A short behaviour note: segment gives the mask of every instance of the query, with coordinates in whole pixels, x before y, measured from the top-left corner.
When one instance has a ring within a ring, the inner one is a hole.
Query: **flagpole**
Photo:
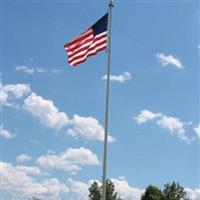
[[[110,83],[110,74],[111,56],[111,29],[112,13],[112,9],[114,5],[113,2],[113,0],[110,0],[109,5],[108,19],[108,23],[107,46],[107,52],[108,56],[107,61],[107,73],[106,90],[106,97],[105,114],[105,120],[104,133],[105,131],[104,140],[104,147],[103,164],[103,169],[102,186],[102,190],[103,188],[102,195],[102,200],[106,200],[106,184],[107,166],[107,157],[108,131],[109,106],[109,101]]]

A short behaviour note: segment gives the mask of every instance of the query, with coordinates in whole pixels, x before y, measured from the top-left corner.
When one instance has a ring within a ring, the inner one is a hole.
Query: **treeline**
[[[187,198],[187,195],[182,186],[177,183],[174,182],[171,184],[168,183],[164,185],[164,189],[162,190],[157,187],[150,185],[145,189],[145,191],[141,197],[141,200],[189,200],[189,198]],[[102,187],[98,185],[98,183],[97,182],[93,182],[89,189],[89,200],[101,200],[102,195]],[[111,180],[107,180],[106,193],[106,200],[122,200],[115,190],[115,187]]]
[[[162,190],[155,186],[151,185],[150,185],[147,187],[142,195],[140,200],[190,200],[187,196],[186,192],[184,191],[184,187],[183,187],[177,183],[174,182],[170,184],[168,183],[164,185],[164,189]],[[102,196],[102,186],[99,185],[98,182],[94,181],[89,188],[89,193],[88,200],[101,200]],[[115,190],[115,187],[112,181],[111,180],[107,180],[106,187],[106,200],[122,200],[118,194]],[[40,199],[33,197],[29,200],[40,200]]]

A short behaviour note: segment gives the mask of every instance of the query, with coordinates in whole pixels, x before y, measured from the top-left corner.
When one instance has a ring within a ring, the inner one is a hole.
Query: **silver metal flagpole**
[[[107,152],[108,134],[108,127],[109,109],[109,99],[110,81],[110,73],[111,55],[111,29],[112,13],[112,9],[114,5],[113,2],[113,0],[110,0],[109,4],[108,21],[108,26],[107,43],[107,51],[108,55],[107,66],[107,73],[106,90],[106,97],[105,114],[105,122],[104,133],[105,131],[104,140],[104,147],[103,164],[103,172],[102,183],[103,185],[102,200],[106,200],[106,183],[107,159]]]

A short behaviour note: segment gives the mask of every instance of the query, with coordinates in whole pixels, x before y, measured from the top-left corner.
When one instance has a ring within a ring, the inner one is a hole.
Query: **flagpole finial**
[[[110,0],[109,7],[113,7],[114,5],[114,0]]]

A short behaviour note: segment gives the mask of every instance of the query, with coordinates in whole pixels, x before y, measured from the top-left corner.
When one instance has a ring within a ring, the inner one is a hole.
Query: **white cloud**
[[[96,140],[103,141],[104,139],[104,128],[100,125],[98,120],[92,117],[83,117],[78,115],[74,115],[72,119],[70,120],[65,112],[60,112],[55,106],[53,102],[54,101],[44,99],[43,97],[39,96],[33,92],[24,100],[24,106],[23,104],[24,109],[30,113],[35,117],[44,125],[47,127],[51,128],[58,131],[62,128],[68,125],[72,125],[70,129],[68,129],[68,134],[76,138],[81,137],[82,137],[88,140]],[[114,142],[115,140],[116,139],[109,135],[108,138],[108,142]]]
[[[44,67],[30,67],[23,65],[19,66],[17,66],[16,69],[16,71],[18,71],[28,74],[32,75],[38,73],[44,73],[42,74],[46,73],[49,73],[58,74],[62,72],[62,70],[60,69],[48,69]]]
[[[31,91],[30,86],[29,84],[10,84],[3,86],[3,90],[7,93],[11,93],[12,94],[17,98],[21,98],[28,94]]]
[[[186,130],[184,128],[184,123],[177,118],[173,117],[168,117],[165,115],[163,115],[157,122],[157,124],[161,127],[162,127],[168,130],[172,133],[174,134],[180,139],[184,141],[189,143],[190,141],[190,140],[186,135]]]
[[[133,79],[132,78],[132,77],[130,73],[128,72],[123,72],[123,74],[119,75],[110,75],[110,80],[113,81],[119,82],[122,83],[127,80]],[[107,75],[105,75],[101,78],[104,80],[108,79],[107,78]]]
[[[163,114],[159,113],[155,113],[151,111],[146,109],[147,110],[144,110],[140,111],[140,112],[138,116],[134,118],[137,122],[138,124],[142,124],[150,120],[156,119],[157,118],[161,116]]]
[[[95,154],[90,150],[82,147],[76,149],[70,148],[63,152],[57,155],[55,154],[50,154],[43,156],[39,157],[36,162],[41,166],[44,168],[49,169],[53,169],[64,170],[72,173],[73,174],[82,169],[82,166],[91,165],[99,165],[100,163],[96,154]]]
[[[28,74],[34,74],[34,70],[35,71],[33,68],[29,68],[26,66],[17,66],[16,69],[16,71],[21,71]]]
[[[117,192],[119,197],[124,200],[140,200],[142,195],[145,191],[145,189],[141,189],[139,188],[130,186],[128,182],[125,178],[119,178],[121,177],[117,178],[113,178],[110,180],[114,183],[115,187],[115,191]],[[72,198],[72,199],[81,200],[88,200],[88,196],[89,194],[88,189],[93,182],[96,181],[99,185],[100,187],[101,183],[100,182],[96,180],[90,180],[86,183],[79,181],[75,181],[71,179],[68,180],[69,184],[70,194]],[[200,198],[200,189],[195,189],[185,188],[186,194],[187,192],[187,197],[192,200],[199,200]]]
[[[41,170],[37,167],[28,166],[20,165],[21,166],[17,166],[14,168],[20,172],[27,174],[39,175],[43,175],[42,174]]]
[[[192,200],[199,200],[200,198],[200,189],[195,189],[185,188],[186,194],[187,192],[187,197]]]
[[[156,56],[162,64],[164,66],[170,65],[174,65],[176,68],[180,69],[184,67],[180,60],[172,55],[165,55],[162,53],[157,53]]]
[[[7,93],[4,89],[3,85],[0,83],[0,100],[1,104],[6,104],[8,100],[8,94]]]
[[[131,187],[127,181],[127,180],[121,178],[115,179],[114,178],[110,180],[114,183],[116,192],[117,192],[121,199],[126,200],[140,200],[141,196],[144,191],[144,189],[142,189]]]
[[[0,165],[1,171],[0,169],[1,185],[1,191],[6,193],[7,198],[12,199],[22,200],[27,199],[33,196],[41,199],[56,200],[60,200],[62,195],[65,199],[88,200],[88,193],[89,195],[88,189],[93,182],[97,181],[100,186],[101,184],[98,180],[90,180],[86,183],[79,181],[75,181],[69,178],[67,184],[62,183],[56,178],[47,179],[38,181],[30,175],[36,176],[34,175],[42,175],[40,169],[36,167],[20,166],[13,166],[12,164],[0,161]],[[128,182],[125,178],[119,178],[112,178],[111,181],[115,184],[115,189],[119,196],[124,200],[140,200],[142,193],[146,190],[135,187],[130,186]],[[185,188],[186,193],[188,198],[192,200],[199,200],[200,196],[200,189]]]
[[[115,189],[121,199],[126,200],[140,200],[141,196],[144,191],[143,189],[139,189],[137,188],[131,187],[125,179],[117,178],[112,178],[111,180],[114,184],[115,185]],[[100,187],[101,183],[99,181],[95,180],[90,180],[86,183],[84,183],[80,181],[75,181],[71,179],[69,179],[69,185],[70,191],[73,196],[73,199],[80,200],[87,200],[88,198],[88,193],[89,195],[88,189],[93,182],[96,181],[99,185]]]
[[[3,126],[0,126],[0,135],[7,139],[10,139],[15,137],[16,136],[9,131],[3,128]]]
[[[17,156],[16,160],[19,162],[29,161],[33,158],[32,157],[26,154],[19,154],[21,155]]]
[[[67,180],[69,181],[69,185],[71,196],[73,196],[73,199],[80,200],[88,200],[89,190],[88,191],[89,185],[89,183],[84,183],[80,181],[75,181],[71,179]]]
[[[200,138],[200,125],[199,123],[198,127],[194,128],[194,130],[197,136]]]
[[[72,128],[68,130],[68,134],[74,137],[82,137],[88,140],[96,140],[103,141],[104,139],[104,129],[95,118],[91,117],[83,117],[78,115],[74,115],[73,120],[72,118],[71,122],[73,126]],[[109,136],[108,137],[108,141],[110,142],[114,142],[115,140],[113,137]]]
[[[85,117],[77,115],[74,115],[72,119],[69,119],[66,113],[60,112],[56,106],[54,105],[53,101],[45,99],[41,96],[37,95],[36,93],[32,92],[24,101],[23,108],[30,113],[35,117],[44,125],[57,131],[68,125],[72,125],[70,129],[68,129],[68,134],[76,138],[82,137],[88,140],[95,140],[104,141],[104,129],[101,125],[98,120],[92,117]],[[14,85],[8,85],[0,87],[1,91],[1,100],[7,105],[10,101],[12,95],[16,98],[21,98],[31,92],[30,85],[28,84],[18,84]],[[109,135],[108,138],[108,142],[114,142],[115,138]],[[1,134],[6,134],[9,138],[8,132],[2,130]]]
[[[58,108],[55,107],[53,101],[44,99],[43,97],[36,95],[33,91],[24,101],[24,109],[26,110],[34,116],[39,119],[42,124],[43,124],[47,127],[57,130],[59,130],[68,124],[69,120],[67,115],[63,112],[59,112]]]
[[[28,84],[11,84],[3,85],[1,82],[0,85],[0,102],[4,105],[8,105],[8,106],[13,104],[13,100],[15,99],[19,99],[24,97],[30,93],[31,91],[30,85]]]
[[[180,120],[180,119],[174,117],[163,115],[165,114],[159,113],[155,113],[149,110],[143,110],[141,111],[140,111],[139,115],[134,118],[138,124],[142,124],[150,120],[156,119],[156,124],[163,128],[167,129],[170,133],[175,135],[180,139],[186,142],[186,143],[190,143],[193,139],[194,138],[189,138],[186,134],[185,125],[188,125],[188,123],[185,123]]]
[[[67,194],[69,190],[67,186],[59,181],[55,178],[49,179],[39,182],[32,178],[29,174],[35,174],[35,172],[37,172],[32,169],[27,170],[28,168],[25,171],[25,168],[20,167],[16,167],[9,163],[4,162],[0,162],[0,166],[1,168],[0,172],[1,180],[1,190],[8,193],[9,194],[11,198],[9,199],[16,199],[20,200],[27,199],[30,197],[35,196],[42,199],[57,200],[61,199],[59,198],[61,194],[62,193]]]
[[[75,181],[69,178],[67,185],[62,183],[55,178],[47,179],[39,182],[34,179],[31,175],[40,175],[40,170],[36,167],[18,166],[14,166],[9,163],[4,162],[0,162],[1,172],[0,170],[1,180],[1,188],[3,192],[7,192],[7,194],[11,199],[15,199],[22,200],[27,199],[32,196],[35,196],[42,199],[56,200],[60,200],[62,194],[64,194],[66,198],[80,200],[87,200],[89,195],[88,189],[93,182],[97,181],[100,186],[101,184],[98,180],[90,180],[86,183],[79,181]],[[112,178],[111,181],[115,184],[115,189],[121,199],[126,200],[140,200],[142,194],[146,190],[135,187],[130,186],[128,182],[125,178],[119,178]],[[188,198],[192,200],[199,200],[200,196],[200,189],[185,188],[186,193]]]

